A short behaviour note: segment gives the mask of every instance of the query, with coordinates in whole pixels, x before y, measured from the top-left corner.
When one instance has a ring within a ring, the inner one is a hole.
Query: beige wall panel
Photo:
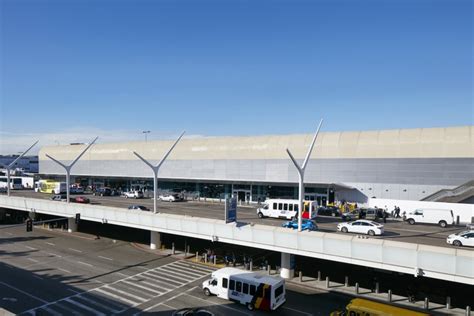
[[[459,127],[399,130],[352,132],[332,132],[320,133],[311,158],[423,158],[462,157],[469,158],[474,157],[474,130],[473,126]],[[283,135],[247,137],[213,137],[182,139],[168,159],[175,160],[222,159],[289,159],[285,148],[289,148],[296,159],[304,159],[308,146],[312,140],[313,134],[296,134],[292,135]],[[131,152],[136,151],[144,157],[157,162],[174,142],[174,140],[163,141],[133,142],[109,144],[95,144],[85,155],[83,159],[94,160],[130,160],[137,159]],[[71,161],[84,149],[86,145],[60,146],[43,147],[40,151],[39,160],[46,160],[45,153],[49,153],[53,157],[62,161]]]
[[[339,158],[345,158],[356,157],[359,140],[359,138],[360,132],[344,132],[346,133],[341,133],[339,140]]]

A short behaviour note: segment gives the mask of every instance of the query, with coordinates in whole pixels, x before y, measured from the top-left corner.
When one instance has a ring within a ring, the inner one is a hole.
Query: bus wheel
[[[253,311],[255,307],[254,306],[252,303],[248,303],[247,305],[247,309],[251,311]]]
[[[203,290],[205,295],[208,296],[212,295],[211,294],[208,288],[204,288],[204,290]]]

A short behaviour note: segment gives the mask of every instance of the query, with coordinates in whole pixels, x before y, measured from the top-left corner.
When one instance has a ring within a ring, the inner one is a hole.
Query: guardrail
[[[394,271],[474,285],[474,251],[391,241],[382,239],[359,238],[354,236],[331,233],[311,232],[304,231],[300,232],[279,227],[260,225],[255,225],[251,223],[237,223],[225,224],[224,221],[197,217],[129,210],[111,207],[79,204],[69,204],[46,200],[41,200],[29,198],[0,196],[0,207],[67,217],[73,217],[75,213],[80,213],[82,219],[155,231],[246,246],[347,263]]]

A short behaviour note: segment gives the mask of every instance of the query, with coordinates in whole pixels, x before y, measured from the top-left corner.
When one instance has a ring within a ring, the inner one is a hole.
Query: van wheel
[[[254,304],[250,303],[247,304],[247,308],[249,311],[253,311],[255,309]]]
[[[262,213],[260,212],[259,211],[258,216],[261,220],[263,217],[264,217]]]
[[[375,236],[375,232],[373,230],[369,230],[368,233],[369,236]]]
[[[348,231],[347,227],[342,227],[341,231],[344,233],[348,233]]]
[[[211,294],[208,288],[204,288],[204,290],[203,291],[206,296],[210,296]]]
[[[455,240],[454,242],[453,240],[453,245],[457,247],[463,246],[462,245],[462,244],[459,240]]]
[[[411,225],[414,225],[415,224],[415,220],[413,219],[408,219],[408,223]]]
[[[126,194],[125,196],[126,200],[128,197]]]
[[[446,228],[447,227],[447,223],[445,221],[441,221],[440,220],[439,225],[441,228]]]

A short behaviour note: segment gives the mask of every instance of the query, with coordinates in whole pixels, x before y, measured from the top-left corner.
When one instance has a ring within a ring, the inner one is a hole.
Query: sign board
[[[225,207],[225,222],[228,223],[235,222],[237,219],[237,199],[235,198],[226,198]]]

